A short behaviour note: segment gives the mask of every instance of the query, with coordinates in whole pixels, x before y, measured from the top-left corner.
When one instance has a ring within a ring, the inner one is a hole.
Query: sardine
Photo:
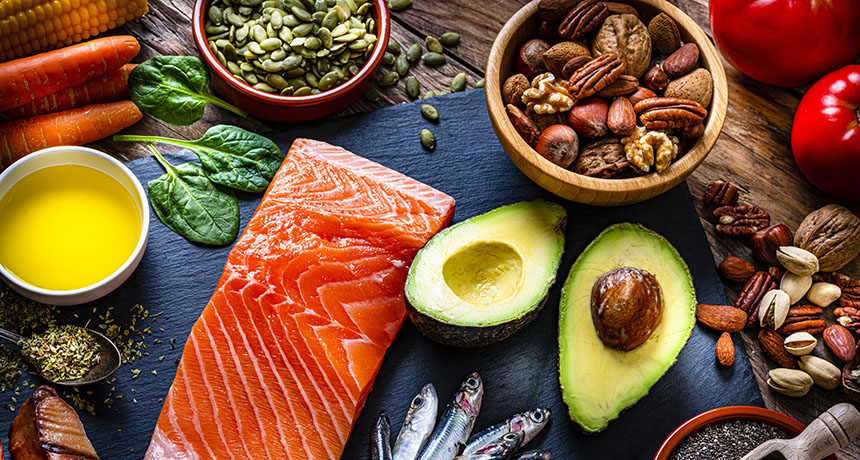
[[[473,453],[459,456],[454,460],[507,460],[511,459],[520,446],[525,434],[521,431],[515,431],[504,435],[497,441]]]
[[[392,460],[391,446],[390,441],[390,426],[389,419],[384,410],[379,415],[374,426],[371,436],[371,460]]]
[[[530,450],[532,451],[523,452],[513,457],[513,460],[550,460],[552,456],[550,451],[542,450]]]
[[[438,400],[436,391],[431,382],[424,386],[419,394],[415,396],[408,411],[393,448],[393,460],[415,460],[419,451],[429,437],[435,425],[438,407]]]
[[[447,407],[431,436],[418,455],[417,460],[452,460],[457,454],[460,448],[465,445],[480,410],[483,393],[483,388],[480,376],[476,373],[472,373],[465,380]]]
[[[470,438],[462,454],[464,455],[476,452],[486,446],[493,443],[506,434],[515,431],[520,430],[524,432],[523,446],[532,440],[549,422],[551,411],[548,409],[539,408],[523,413],[517,414],[502,422],[492,426],[484,430]]]

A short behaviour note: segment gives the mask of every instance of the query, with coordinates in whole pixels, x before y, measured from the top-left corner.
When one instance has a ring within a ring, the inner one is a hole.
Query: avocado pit
[[[644,343],[651,335],[660,323],[664,306],[662,290],[655,276],[646,270],[630,267],[621,267],[606,272],[599,276],[592,287],[591,298],[591,314],[598,336],[607,346],[624,351],[632,350]]]
[[[443,276],[446,283],[455,295],[462,300],[473,305],[490,305],[507,299],[516,294],[523,276],[523,258],[516,249],[507,243],[496,241],[479,241],[463,248],[447,259],[443,266]]]

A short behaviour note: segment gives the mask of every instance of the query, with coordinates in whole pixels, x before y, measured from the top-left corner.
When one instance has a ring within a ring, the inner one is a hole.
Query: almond
[[[737,308],[730,306],[698,304],[696,313],[697,319],[704,325],[721,332],[737,332],[742,330],[747,324],[747,314],[743,311]]]
[[[636,115],[630,102],[626,97],[618,97],[610,104],[607,119],[607,125],[610,131],[615,134],[621,136],[626,136],[631,134],[636,128]]]
[[[696,101],[704,107],[707,107],[711,102],[713,94],[713,80],[709,71],[703,68],[699,68],[680,78],[670,81],[664,92],[666,97],[676,97]]]
[[[681,42],[679,29],[673,19],[665,13],[660,13],[651,20],[648,25],[648,31],[654,46],[662,53],[671,53],[680,47]]]
[[[856,344],[854,337],[848,329],[838,324],[834,324],[827,327],[823,332],[823,338],[826,345],[835,356],[841,360],[847,362],[851,361],[854,356]]]
[[[716,344],[715,351],[716,358],[718,363],[724,366],[732,366],[733,364],[735,355],[734,350],[734,345],[730,335],[728,332],[723,332],[718,340]]]
[[[746,283],[755,273],[755,267],[749,262],[740,258],[732,256],[727,256],[720,264],[718,268],[721,275],[728,281],[734,283]]]
[[[677,78],[687,74],[695,68],[698,62],[699,56],[699,47],[694,43],[687,43],[671,54],[664,62],[662,67],[664,72],[671,78]]]
[[[576,57],[585,56],[590,58],[591,54],[589,48],[582,43],[570,41],[563,41],[553,46],[543,53],[543,60],[546,67],[552,74],[558,77],[563,75],[563,68],[567,62]]]
[[[782,336],[771,328],[762,328],[759,332],[758,337],[763,353],[782,367],[792,369],[797,367],[796,358],[787,352],[784,347],[784,340]]]

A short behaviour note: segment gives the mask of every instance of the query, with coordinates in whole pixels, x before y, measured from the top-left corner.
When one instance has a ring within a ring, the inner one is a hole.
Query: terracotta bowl
[[[226,68],[221,65],[208,46],[204,30],[204,21],[210,0],[196,0],[193,12],[192,23],[194,39],[199,52],[213,75],[212,85],[220,95],[233,104],[253,115],[265,119],[275,121],[296,122],[317,119],[341,111],[360,97],[370,84],[374,71],[381,61],[390,35],[390,17],[384,0],[372,0],[378,40],[373,52],[367,62],[356,75],[341,85],[319,94],[304,96],[280,96],[255,89],[234,77]]]
[[[489,56],[486,74],[486,100],[491,121],[504,150],[521,171],[543,188],[563,198],[582,203],[600,205],[619,205],[639,202],[656,196],[670,189],[682,181],[704,160],[719,136],[726,115],[727,101],[726,77],[718,54],[712,43],[698,25],[688,16],[676,7],[663,0],[623,0],[628,4],[635,7],[646,25],[653,17],[661,12],[668,14],[677,23],[683,42],[695,42],[700,47],[700,65],[710,71],[714,80],[714,94],[705,123],[705,133],[685,155],[678,159],[666,170],[639,177],[623,179],[606,179],[584,176],[557,166],[542,157],[517,134],[508,118],[501,97],[501,88],[505,79],[514,73],[515,56],[522,44],[537,36],[538,19],[536,14],[539,0],[534,0],[517,12],[506,24],[496,38]]]
[[[691,434],[713,424],[724,422],[740,420],[764,422],[779,428],[792,437],[799,435],[805,427],[802,423],[781,413],[758,407],[748,406],[730,406],[711,410],[695,416],[678,427],[663,443],[655,455],[654,460],[667,460],[680,443]],[[834,454],[825,458],[825,460],[839,460]]]

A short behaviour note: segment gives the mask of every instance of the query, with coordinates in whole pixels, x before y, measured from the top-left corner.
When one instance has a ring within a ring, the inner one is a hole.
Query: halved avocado
[[[461,222],[438,233],[417,254],[410,268],[405,288],[409,318],[424,335],[446,345],[470,347],[487,345],[507,338],[536,316],[554,282],[564,247],[565,208],[541,199],[504,206]]]
[[[570,417],[587,432],[601,431],[626,408],[630,407],[646,394],[674,363],[694,328],[696,301],[694,287],[687,265],[674,247],[660,235],[639,225],[624,223],[611,226],[598,235],[580,255],[572,268],[563,288],[560,307],[559,366],[563,398],[568,406]],[[662,319],[645,342],[629,351],[622,351],[605,344],[599,337],[592,316],[592,287],[601,275],[621,267],[630,267],[646,271],[655,276],[662,291],[663,299]]]

